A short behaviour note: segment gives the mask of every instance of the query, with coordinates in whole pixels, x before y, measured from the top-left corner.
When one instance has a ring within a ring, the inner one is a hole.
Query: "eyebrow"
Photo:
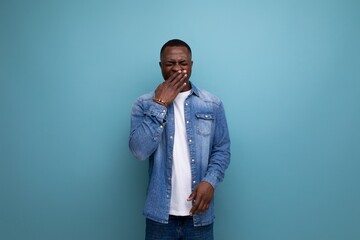
[[[182,59],[178,61],[171,59],[169,60],[165,60],[165,62],[171,62],[169,63],[179,62],[180,63],[187,62],[186,58],[185,60]]]

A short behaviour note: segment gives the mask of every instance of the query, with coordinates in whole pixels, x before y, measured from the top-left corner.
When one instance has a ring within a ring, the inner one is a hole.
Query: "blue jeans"
[[[213,224],[206,225],[204,226],[194,227],[193,222],[193,218],[190,216],[171,216],[170,214],[168,224],[159,223],[149,219],[146,219],[146,240],[213,240]]]

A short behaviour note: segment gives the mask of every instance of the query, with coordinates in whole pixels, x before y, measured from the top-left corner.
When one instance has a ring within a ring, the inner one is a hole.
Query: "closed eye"
[[[184,60],[185,61],[181,61],[177,63],[178,62],[165,62],[165,64],[163,64],[167,67],[170,67],[175,65],[178,64],[182,66],[187,66],[188,64],[188,62]]]

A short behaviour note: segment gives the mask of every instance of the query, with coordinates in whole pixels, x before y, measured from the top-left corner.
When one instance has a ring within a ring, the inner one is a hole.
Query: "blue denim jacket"
[[[131,126],[129,142],[129,146],[135,157],[141,160],[149,159],[149,179],[147,193],[144,210],[145,217],[161,223],[168,223],[171,192],[171,185],[173,142],[175,132],[174,123],[174,111],[172,103],[165,107],[152,101],[155,92],[151,92],[138,98],[133,105],[131,116]],[[209,182],[214,188],[224,179],[224,173],[230,162],[230,141],[228,129],[222,102],[217,97],[206,91],[197,89],[192,83],[192,89],[190,94],[185,101],[184,111],[191,164],[192,190],[202,181]],[[200,226],[212,223],[214,219],[214,201],[212,201],[210,208],[206,211],[193,217],[194,221],[194,226]]]

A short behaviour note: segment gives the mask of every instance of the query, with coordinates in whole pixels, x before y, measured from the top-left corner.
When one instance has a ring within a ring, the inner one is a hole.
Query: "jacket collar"
[[[199,97],[200,96],[199,91],[199,90],[190,80],[191,88],[191,93],[189,94],[194,94]]]

